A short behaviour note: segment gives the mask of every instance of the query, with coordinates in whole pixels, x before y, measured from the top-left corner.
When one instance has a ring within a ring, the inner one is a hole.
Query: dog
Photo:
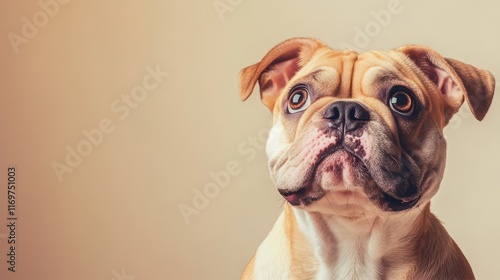
[[[269,168],[272,180],[285,200],[284,209],[271,231],[244,270],[241,279],[299,280],[312,279],[418,279],[461,280],[474,279],[474,274],[466,258],[437,218],[430,211],[430,200],[437,192],[445,170],[446,142],[443,136],[443,129],[466,100],[475,119],[482,120],[489,109],[494,94],[495,80],[491,73],[453,59],[443,57],[434,50],[422,46],[408,45],[389,51],[371,51],[360,53],[349,50],[335,50],[313,38],[292,38],[281,43],[270,50],[260,62],[242,69],[239,76],[239,92],[241,100],[247,100],[258,82],[262,103],[272,111],[273,123],[266,146]]]

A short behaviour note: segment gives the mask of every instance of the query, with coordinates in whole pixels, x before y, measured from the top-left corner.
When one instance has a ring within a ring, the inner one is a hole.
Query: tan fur
[[[254,271],[255,257],[252,257],[252,258],[248,264],[246,266],[241,277],[241,280],[250,280],[254,279],[253,272]]]
[[[466,280],[475,279],[472,270],[467,260],[459,248],[446,231],[439,220],[430,212],[430,203],[423,210],[414,227],[414,235],[411,236],[409,243],[413,245],[413,249],[415,253],[415,265],[409,274],[408,279],[416,279],[420,280],[429,279],[461,279]]]

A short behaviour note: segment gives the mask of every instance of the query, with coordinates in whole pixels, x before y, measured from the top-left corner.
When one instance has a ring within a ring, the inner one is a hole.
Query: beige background
[[[244,104],[238,99],[237,76],[240,69],[256,62],[274,45],[292,36],[315,36],[335,48],[343,43],[355,46],[356,27],[362,30],[374,22],[373,13],[386,9],[389,1],[273,1],[219,0],[230,7],[219,17],[212,1],[117,1],[91,1],[73,0],[62,4],[44,24],[41,5],[36,1],[3,1],[0,10],[0,59],[1,63],[0,124],[0,279],[133,279],[139,280],[168,279],[237,279],[241,271],[280,213],[282,202],[269,179],[261,140],[252,141],[252,137],[265,135],[271,116],[255,94]],[[478,279],[498,279],[500,254],[500,212],[498,176],[500,102],[497,97],[486,119],[479,124],[464,107],[446,132],[449,144],[445,179],[432,207],[470,260]],[[372,35],[361,49],[388,49],[409,43],[428,45],[443,54],[489,70],[500,79],[499,3],[494,1],[423,1],[400,0],[398,10],[383,27],[371,29]],[[17,273],[8,273],[6,259],[6,172],[9,165],[16,165],[18,178],[17,201]],[[74,149],[86,139],[81,130],[95,130],[106,117],[116,127],[60,182],[51,165],[54,161],[65,163],[66,145]],[[190,225],[186,224],[178,209],[180,204],[192,205],[194,190],[200,190],[213,181],[209,174],[223,171],[230,162],[238,164],[240,173],[230,177],[230,182],[196,215],[190,216]],[[123,121],[111,108],[112,103],[139,85],[148,74],[146,68],[157,67],[168,74]],[[7,35],[12,32],[21,36],[25,17],[31,21],[38,14],[39,30],[15,51]]]

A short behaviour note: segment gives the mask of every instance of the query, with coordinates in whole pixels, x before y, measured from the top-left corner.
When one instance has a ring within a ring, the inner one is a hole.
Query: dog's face
[[[408,46],[387,52],[373,51],[360,54],[352,51],[336,51],[313,39],[300,38],[286,41],[273,48],[261,62],[243,69],[240,75],[240,94],[243,100],[250,95],[255,84],[259,82],[262,101],[273,112],[274,122],[266,147],[271,175],[279,191],[290,204],[307,210],[352,216],[368,212],[395,212],[409,209],[426,202],[436,193],[444,171],[446,148],[442,130],[466,98],[474,115],[479,119],[483,118],[491,103],[494,87],[494,80],[490,73],[451,59],[445,59],[432,50],[415,46]]]

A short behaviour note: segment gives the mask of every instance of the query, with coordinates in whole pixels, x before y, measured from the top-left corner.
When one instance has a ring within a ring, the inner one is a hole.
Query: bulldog
[[[475,118],[482,120],[490,107],[494,91],[494,78],[489,72],[450,58],[444,58],[434,50],[421,46],[409,45],[388,51],[368,51],[361,54],[350,50],[334,50],[317,40],[309,38],[293,38],[280,43],[269,51],[260,62],[243,69],[239,77],[239,89],[241,100],[247,100],[258,81],[262,103],[272,111],[273,124],[266,146],[271,178],[285,200],[284,211],[245,269],[241,279],[299,280],[312,279],[440,279],[474,279],[473,271],[464,255],[437,218],[430,211],[430,200],[436,194],[444,173],[446,153],[446,142],[443,136],[443,129],[466,100]]]

